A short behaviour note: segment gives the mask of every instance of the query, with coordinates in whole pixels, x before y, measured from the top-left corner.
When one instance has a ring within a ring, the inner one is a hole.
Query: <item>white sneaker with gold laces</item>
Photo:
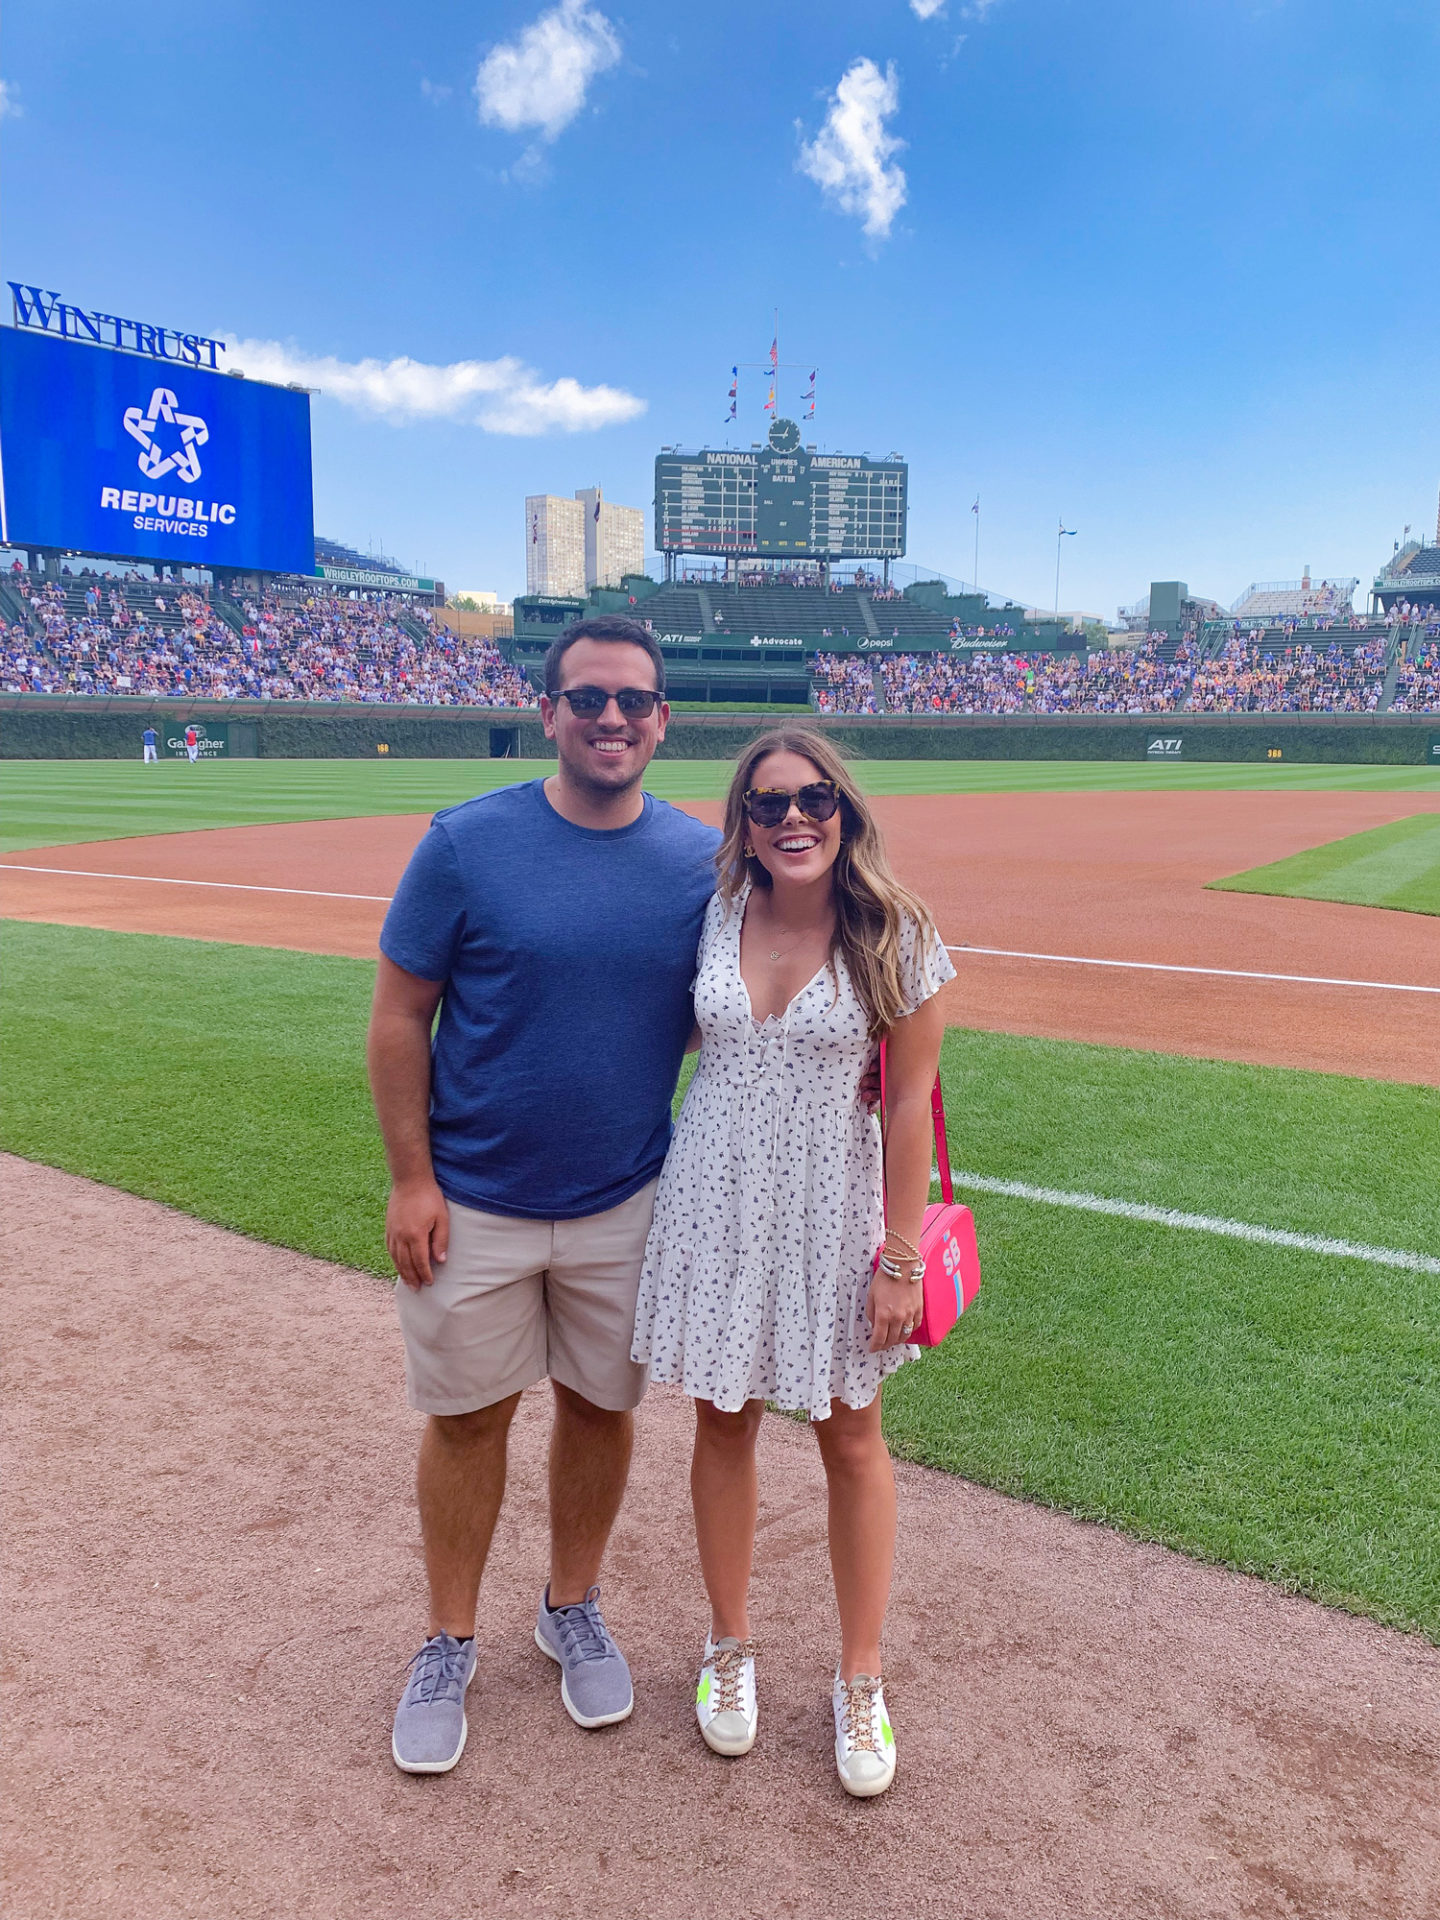
[[[702,1737],[712,1750],[729,1758],[748,1753],[756,1741],[758,1726],[754,1643],[723,1636],[717,1643],[708,1636],[696,1691],[696,1715]]]
[[[845,1683],[837,1669],[833,1693],[836,1762],[840,1780],[847,1792],[856,1797],[870,1797],[883,1793],[893,1781],[896,1765],[896,1749],[880,1678],[862,1674]]]

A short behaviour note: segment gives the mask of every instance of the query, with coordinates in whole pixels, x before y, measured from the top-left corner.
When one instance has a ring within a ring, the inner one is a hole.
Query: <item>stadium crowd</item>
[[[892,656],[883,662],[886,707],[893,712],[1020,713],[1156,713],[1174,711],[1190,687],[1193,648],[1183,641],[1172,659],[1165,659],[1154,636],[1139,647],[1108,652],[1022,655],[996,651]]]
[[[1253,634],[1232,637],[1213,658],[1202,658],[1200,643],[1187,636],[1169,653],[1162,634],[1151,633],[1138,647],[1093,652],[1020,654],[995,650],[887,655],[881,661],[885,710],[900,713],[1015,714],[1158,714],[1178,712],[1375,712],[1383,692],[1387,667],[1387,640],[1377,635],[1348,650],[1335,639],[1321,649],[1307,643],[1266,650]],[[826,712],[874,712],[869,664],[815,655],[810,664],[817,708]],[[1440,651],[1428,642],[1402,671],[1395,710],[1430,710]],[[1409,706],[1398,705],[1402,690]]]
[[[1431,620],[1424,637],[1412,639],[1398,671],[1395,692],[1390,711],[1396,713],[1440,713],[1440,620]]]
[[[1322,650],[1307,643],[1270,652],[1252,635],[1230,638],[1216,656],[1197,665],[1190,694],[1189,710],[1200,712],[1304,712],[1347,713],[1376,711],[1387,672],[1387,645],[1382,637],[1363,642],[1348,652],[1335,640]]]
[[[183,589],[155,600],[157,614],[178,615],[178,622],[165,628],[127,604],[123,586],[86,588],[84,613],[68,614],[60,588],[51,584],[26,595],[42,635],[12,625],[0,648],[0,691],[328,701],[521,708],[536,705],[534,689],[491,640],[457,636],[436,621],[433,610],[386,598],[286,597],[269,595],[237,605],[232,625],[202,595]]]
[[[872,714],[878,711],[875,695],[871,660],[865,656],[816,653],[808,661],[816,711],[855,714]]]

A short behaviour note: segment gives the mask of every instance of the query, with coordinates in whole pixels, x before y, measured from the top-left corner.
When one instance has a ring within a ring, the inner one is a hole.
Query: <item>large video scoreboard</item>
[[[797,423],[779,418],[770,427],[767,446],[749,450],[662,451],[655,467],[655,539],[659,552],[831,560],[872,557],[897,558],[906,553],[907,463],[852,455],[811,453],[803,448]]]
[[[0,541],[17,546],[207,567],[312,574],[314,567],[309,394],[179,361],[64,337],[42,328],[0,327]]]

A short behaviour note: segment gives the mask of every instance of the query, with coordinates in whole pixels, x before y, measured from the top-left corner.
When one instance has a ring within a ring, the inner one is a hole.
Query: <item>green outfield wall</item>
[[[1435,715],[1315,716],[1294,715],[1036,716],[768,716],[716,714],[674,716],[660,758],[727,759],[770,724],[816,724],[858,758],[879,759],[1267,761],[1406,765],[1435,764]],[[223,756],[285,758],[545,758],[552,753],[536,714],[503,710],[345,705],[335,703],[149,700],[120,697],[0,695],[0,758],[138,758],[143,728],[154,725],[164,750],[192,719]]]

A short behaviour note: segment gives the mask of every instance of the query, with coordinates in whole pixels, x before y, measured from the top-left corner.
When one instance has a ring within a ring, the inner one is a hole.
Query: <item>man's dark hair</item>
[[[655,687],[663,695],[666,683],[664,656],[650,629],[632,619],[617,615],[601,615],[576,621],[562,632],[548,648],[543,667],[545,692],[553,701],[559,689],[561,664],[565,654],[578,640],[586,639],[639,646],[650,658],[655,668]]]

